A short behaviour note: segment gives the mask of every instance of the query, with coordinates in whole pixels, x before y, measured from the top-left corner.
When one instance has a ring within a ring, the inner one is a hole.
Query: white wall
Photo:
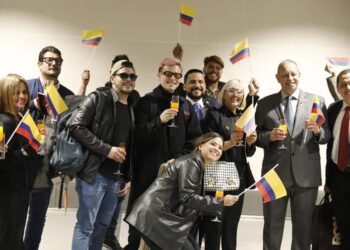
[[[0,0],[0,28],[1,32],[0,47],[0,76],[13,72],[18,73],[27,78],[38,77],[37,57],[41,48],[47,45],[54,45],[62,51],[64,60],[60,81],[76,92],[80,83],[80,75],[92,54],[93,48],[82,44],[80,34],[81,29],[106,28],[106,34],[96,52],[89,67],[91,71],[91,81],[88,92],[103,84],[107,80],[111,61],[116,54],[125,53],[134,61],[139,78],[137,82],[137,89],[143,94],[151,90],[156,84],[156,72],[161,58],[171,55],[171,51],[179,37],[179,4],[184,3],[197,8],[197,14],[191,27],[181,26],[180,41],[185,51],[183,62],[185,70],[193,67],[203,68],[203,57],[214,54],[221,56],[225,61],[223,80],[239,78],[246,82],[253,76],[261,82],[260,96],[264,96],[280,89],[274,77],[278,63],[284,59],[289,58],[298,62],[302,73],[301,88],[324,96],[328,105],[333,101],[326,85],[324,68],[325,64],[325,56],[350,56],[350,0],[344,0],[215,0],[186,0],[182,1],[158,0],[101,0],[97,1],[89,0]],[[251,57],[234,65],[229,63],[229,56],[234,44],[245,37],[249,37]],[[251,161],[255,175],[259,176],[262,155],[260,150]]]

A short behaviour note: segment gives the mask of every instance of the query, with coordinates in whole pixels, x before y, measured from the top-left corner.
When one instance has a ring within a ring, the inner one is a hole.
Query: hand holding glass
[[[179,96],[177,95],[173,95],[171,100],[170,107],[172,109],[178,111],[179,109]],[[168,126],[171,127],[178,127],[175,124],[175,117],[172,121],[172,123]]]
[[[240,133],[243,134],[243,129],[242,129],[239,127],[235,126],[235,131],[236,133]],[[238,142],[235,146],[237,147],[244,146],[243,142],[242,144],[243,141],[242,140]]]
[[[122,175],[124,174],[122,173],[120,168],[121,168],[122,163],[118,163],[117,167],[118,167],[117,171],[113,173],[113,174],[121,176]],[[118,147],[125,152],[126,155],[126,143],[118,143]]]
[[[288,126],[285,119],[280,119],[280,122],[279,129],[283,131],[284,135],[286,135],[288,131]],[[282,142],[282,145],[278,148],[281,149],[285,149],[287,148],[284,143],[284,139]]]

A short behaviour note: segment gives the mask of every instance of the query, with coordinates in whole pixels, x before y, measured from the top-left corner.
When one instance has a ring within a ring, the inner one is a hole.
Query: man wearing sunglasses
[[[77,213],[77,220],[74,231],[72,246],[72,250],[101,249],[104,241],[105,235],[115,211],[119,198],[118,194],[125,188],[125,184],[129,181],[130,166],[132,162],[133,150],[134,118],[132,102],[128,97],[135,87],[135,82],[137,78],[133,64],[127,60],[120,60],[112,66],[110,79],[112,86],[110,87],[100,88],[89,95],[82,105],[78,108],[69,126],[70,131],[73,137],[86,148],[88,154],[83,168],[78,174],[76,180],[76,189],[79,200],[79,207]],[[103,113],[96,129],[93,124],[97,112],[103,112]],[[103,108],[97,110],[101,103],[103,103]]]
[[[30,199],[28,217],[24,239],[25,250],[38,250],[45,222],[46,214],[48,208],[53,186],[51,179],[53,175],[50,170],[49,163],[49,158],[51,154],[52,144],[52,139],[56,125],[55,117],[51,117],[47,112],[45,108],[40,106],[38,97],[38,93],[45,93],[45,87],[52,83],[54,84],[62,98],[74,94],[73,92],[61,84],[58,78],[60,74],[63,61],[60,50],[53,46],[47,46],[40,51],[38,59],[38,65],[40,72],[39,78],[28,80],[31,98],[30,109],[35,120],[44,118],[46,134],[43,145],[45,145],[41,151],[43,158],[42,166],[40,166],[38,173],[32,177],[34,182],[30,195]],[[89,71],[85,70],[82,75],[82,83],[80,87],[78,95],[85,95],[86,88],[89,81]]]
[[[193,142],[201,133],[200,126],[195,112],[190,102],[183,97],[179,96],[179,107],[178,111],[170,108],[170,102],[179,84],[182,74],[182,68],[179,60],[167,58],[161,61],[157,76],[160,84],[150,93],[141,98],[137,104],[135,110],[135,115],[136,119],[135,124],[135,166],[131,181],[131,188],[128,206],[128,211],[130,211],[135,200],[147,189],[157,176],[160,165],[168,160],[193,151]],[[140,236],[135,230],[129,227],[129,243],[124,249],[133,250],[137,250],[139,246]],[[169,126],[173,119],[176,127]]]

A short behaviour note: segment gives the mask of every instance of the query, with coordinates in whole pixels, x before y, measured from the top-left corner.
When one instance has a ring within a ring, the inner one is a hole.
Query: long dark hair
[[[194,143],[194,151],[197,152],[200,145],[204,144],[209,141],[215,138],[221,138],[222,142],[223,141],[223,137],[219,134],[215,132],[210,132],[206,133],[197,138]]]

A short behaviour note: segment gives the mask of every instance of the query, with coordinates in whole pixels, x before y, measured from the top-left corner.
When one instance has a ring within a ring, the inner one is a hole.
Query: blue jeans
[[[112,219],[118,199],[117,193],[119,192],[121,186],[125,182],[122,180],[115,181],[104,177],[98,173],[92,183],[90,184],[79,178],[76,178],[76,189],[79,199],[79,206],[76,217],[78,218],[74,230],[72,246],[72,250],[101,250],[103,243],[106,231]]]
[[[50,199],[51,194],[53,189],[53,185],[51,181],[49,181],[49,188],[37,188],[33,189],[30,193],[29,209],[27,223],[24,240],[24,250],[38,250],[41,239],[42,234],[45,223],[47,210],[49,205]]]
[[[119,219],[121,205],[124,199],[124,198],[119,197],[116,206],[114,213],[108,228],[107,229],[105,238],[106,236],[106,238],[110,237],[114,237],[118,222],[118,217]]]

